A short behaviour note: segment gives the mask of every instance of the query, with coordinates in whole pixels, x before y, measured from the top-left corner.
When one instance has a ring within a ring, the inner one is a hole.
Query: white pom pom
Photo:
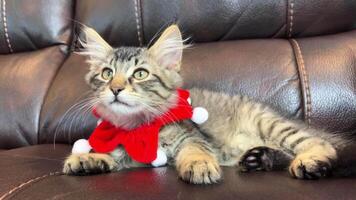
[[[192,105],[191,104],[191,98],[189,96],[187,100],[188,104]]]
[[[88,140],[84,139],[81,139],[77,140],[74,144],[72,150],[73,155],[74,154],[89,153],[92,148],[89,143]]]
[[[157,157],[152,163],[151,161],[152,166],[157,167],[165,165],[167,162],[167,157],[164,151],[160,149],[158,149],[157,152]]]
[[[201,124],[208,120],[208,116],[209,116],[208,112],[205,108],[201,107],[197,107],[193,109],[193,115],[191,119],[191,120],[197,124]]]

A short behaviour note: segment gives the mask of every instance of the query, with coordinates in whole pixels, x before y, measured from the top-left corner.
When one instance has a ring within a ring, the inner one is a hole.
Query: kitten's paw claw
[[[242,156],[238,164],[238,167],[239,171],[243,172],[256,171],[268,171],[272,169],[272,163],[271,159],[268,158],[268,154],[270,153],[271,149],[267,147],[256,147],[249,150]]]
[[[204,160],[198,160],[196,161],[192,161],[183,166],[182,165],[179,169],[178,168],[180,177],[185,181],[195,184],[210,184],[218,182],[221,178],[221,170],[217,162],[213,162]]]
[[[69,175],[82,175],[91,174],[106,173],[112,171],[113,171],[117,168],[117,164],[116,163],[111,156],[110,156],[106,154],[99,154],[89,153],[87,154],[73,154],[68,157],[65,161],[63,168],[63,173]]]
[[[331,167],[328,161],[323,161],[311,158],[305,159],[296,158],[291,164],[289,168],[289,171],[291,175],[295,178],[300,179],[307,179],[309,180],[314,179],[318,179],[320,178],[329,176],[331,172]]]

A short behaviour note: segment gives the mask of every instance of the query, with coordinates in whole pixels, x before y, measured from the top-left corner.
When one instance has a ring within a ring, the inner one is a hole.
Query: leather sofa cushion
[[[169,1],[153,0],[148,2],[140,0],[109,0],[105,1],[87,0],[78,0],[76,4],[76,19],[80,22],[93,27],[106,39],[113,45],[140,45],[149,43],[155,34],[171,23],[178,22],[186,37],[191,37],[195,43],[252,38],[270,38],[301,37],[335,33],[354,29],[356,20],[356,1],[326,0],[301,1],[289,0],[255,0],[251,1],[209,0],[173,0]]]
[[[198,44],[184,52],[182,74],[185,80],[185,87],[199,87],[231,94],[240,94],[247,95],[257,101],[266,103],[279,112],[289,118],[302,120],[314,127],[325,129],[333,133],[338,132],[356,133],[356,101],[355,86],[354,81],[356,76],[355,61],[356,51],[348,44],[356,44],[356,31],[334,35],[296,40],[300,51],[293,46],[294,42],[282,39],[266,39],[235,41],[229,41],[214,43]],[[73,105],[77,104],[91,93],[83,78],[88,69],[83,57],[73,53],[65,62],[59,71],[50,88],[42,109],[39,132],[39,143],[53,143],[54,137],[58,143],[73,143],[76,139],[88,137],[95,125],[95,120],[92,116],[89,109],[78,110],[78,105],[73,109]],[[303,58],[304,69],[297,65],[296,55]],[[308,84],[301,85],[306,77]]]
[[[4,55],[0,55],[0,103],[0,128],[0,148],[6,149],[35,144],[38,144],[40,113],[49,87],[64,59],[65,55],[59,45],[32,52]]]
[[[355,83],[356,71],[355,61],[356,57],[356,30],[346,33],[293,40],[249,40],[229,42],[209,43],[196,46],[186,52],[183,62],[183,73],[188,87],[196,86],[217,91],[224,91],[231,94],[243,94],[251,97],[258,101],[267,103],[276,110],[290,118],[302,119],[310,126],[327,130],[333,133],[356,133],[356,87]]]
[[[3,0],[1,3],[2,16],[0,30],[0,54],[4,54],[18,52],[36,50],[58,44],[69,44],[71,39],[73,20],[73,8],[74,4],[72,0],[35,0],[31,1],[25,0]]]
[[[55,149],[53,145],[48,145],[38,146],[34,145],[28,147],[2,151],[0,153],[0,160],[1,158],[0,167],[1,168],[0,175],[1,179],[0,184],[0,197],[15,188],[22,184],[35,179],[38,177],[41,177],[52,172],[60,171],[62,167],[63,160],[70,150],[70,146],[62,145],[57,145]],[[29,198],[36,199],[32,194],[27,197],[22,199]],[[36,192],[39,193],[43,193],[43,189],[42,192]]]
[[[223,167],[224,178],[222,182],[216,185],[208,186],[189,185],[178,179],[177,175],[174,169],[170,167],[152,168],[141,168],[126,170],[115,173],[90,176],[66,176],[55,173],[61,170],[63,158],[70,152],[70,146],[57,144],[55,150],[53,145],[37,145],[0,152],[0,176],[2,180],[0,184],[0,197],[6,197],[5,199],[107,199],[146,199],[150,200],[171,199],[285,199],[293,200],[306,199],[320,200],[354,199],[356,183],[353,179],[345,179],[333,178],[316,181],[293,180],[286,172],[261,172],[242,174],[238,173],[234,167]]]
[[[90,107],[84,104],[89,102],[84,100],[86,99],[92,94],[89,86],[85,82],[84,76],[88,71],[89,67],[85,62],[85,57],[75,54],[71,54],[67,60],[63,64],[58,72],[49,89],[41,111],[41,118],[39,126],[40,128],[39,143],[73,143],[78,139],[83,138],[87,138],[95,127],[96,125],[96,120],[92,115]]]
[[[335,133],[346,132],[356,134],[356,31],[349,32],[325,37],[306,38],[302,40],[298,40],[302,55],[304,59],[305,70],[309,79],[310,95],[310,124],[315,127],[328,130]]]

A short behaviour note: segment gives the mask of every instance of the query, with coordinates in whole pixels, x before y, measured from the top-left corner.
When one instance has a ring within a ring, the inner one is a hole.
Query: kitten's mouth
[[[130,107],[131,107],[133,106],[125,102],[120,100],[116,97],[115,98],[111,103],[110,101],[110,105],[116,104],[120,104]]]

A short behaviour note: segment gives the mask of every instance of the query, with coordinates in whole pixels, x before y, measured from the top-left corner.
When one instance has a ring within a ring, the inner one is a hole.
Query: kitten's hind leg
[[[261,112],[261,110],[255,120],[256,125],[258,128],[260,136],[264,140],[274,144],[278,149],[285,150],[294,154],[295,156],[289,167],[289,171],[292,176],[299,179],[316,179],[330,175],[331,170],[337,158],[337,153],[336,151],[339,145],[337,143],[343,143],[341,138],[333,138],[327,137],[327,134],[316,130],[307,128],[302,125],[292,122],[277,115],[270,111]]]
[[[239,171],[243,172],[258,171],[266,171],[279,170],[286,169],[292,159],[292,156],[281,150],[279,150],[264,146],[258,146],[260,147],[255,147],[249,150],[243,154],[239,161],[238,166]]]

